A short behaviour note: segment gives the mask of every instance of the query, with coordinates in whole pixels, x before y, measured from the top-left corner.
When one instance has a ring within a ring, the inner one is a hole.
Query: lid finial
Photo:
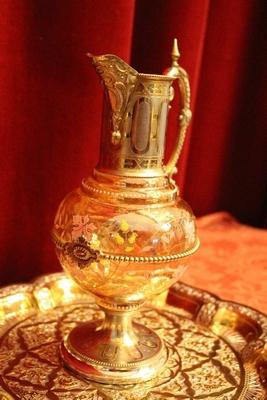
[[[176,66],[178,65],[178,61],[180,57],[180,53],[179,51],[177,38],[174,38],[172,52],[171,54],[172,58],[172,66]]]

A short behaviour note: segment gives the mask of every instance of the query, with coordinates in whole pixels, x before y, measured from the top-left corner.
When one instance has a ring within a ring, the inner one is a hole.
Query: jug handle
[[[178,85],[180,94],[180,98],[181,106],[178,118],[178,134],[175,142],[174,149],[167,164],[163,167],[165,171],[171,178],[173,174],[177,173],[176,165],[180,156],[183,146],[185,138],[187,128],[191,120],[192,114],[190,107],[190,86],[187,72],[179,66],[177,61],[180,55],[179,53],[176,39],[175,38],[172,54],[172,61],[173,59],[172,67],[167,71],[166,75],[171,76],[178,81]]]

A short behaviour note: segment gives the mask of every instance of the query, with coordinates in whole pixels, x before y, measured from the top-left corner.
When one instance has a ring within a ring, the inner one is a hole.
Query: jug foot
[[[66,339],[61,345],[61,356],[66,367],[70,369],[79,376],[96,382],[110,384],[133,384],[148,381],[157,376],[160,371],[164,366],[168,358],[166,347],[158,335],[151,330],[140,324],[133,323],[133,327],[134,337],[122,337],[120,341],[118,337],[114,338],[110,337],[108,331],[102,328],[104,322],[100,321],[93,321],[78,326],[72,330]]]

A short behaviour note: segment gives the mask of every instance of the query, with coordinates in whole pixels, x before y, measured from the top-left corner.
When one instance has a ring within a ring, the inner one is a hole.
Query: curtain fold
[[[185,181],[190,181],[192,185],[185,185],[184,195],[195,208],[197,214],[203,215],[207,209],[217,210],[226,209],[234,214],[238,218],[246,223],[262,226],[263,220],[264,204],[263,200],[266,189],[267,178],[266,89],[266,45],[262,42],[267,39],[266,30],[266,9],[261,2],[247,1],[238,1],[232,2],[219,0],[211,3],[203,60],[192,129],[195,134],[191,144],[188,162],[185,175]],[[265,68],[263,73],[263,64]]]
[[[65,195],[80,184],[81,179],[90,173],[97,161],[100,135],[102,106],[102,89],[86,53],[100,54],[113,53],[130,62],[140,72],[161,73],[169,64],[173,37],[178,37],[181,55],[180,63],[189,74],[191,83],[193,119],[179,164],[178,182],[182,193],[198,216],[222,209],[227,210],[246,223],[262,226],[266,215],[267,136],[266,131],[267,90],[266,83],[267,3],[263,0],[98,0],[0,0],[0,192],[0,284],[27,280],[39,274],[59,270],[50,236],[50,232],[57,207]],[[170,155],[176,132],[177,103],[171,111],[166,154]]]
[[[196,98],[200,81],[199,79],[202,63],[206,32],[210,9],[210,0],[202,0],[198,1],[190,0],[169,0],[167,3],[161,0],[137,1],[134,31],[132,62],[135,67],[148,72],[155,72],[160,73],[169,66],[171,61],[170,55],[173,38],[178,38],[180,51],[181,55],[179,63],[189,74],[191,90],[191,107],[194,112],[195,106]],[[190,125],[179,164],[179,174],[176,178],[182,192],[184,191],[185,181],[185,174],[189,153],[192,131],[192,127]],[[176,103],[170,115],[169,130],[166,153],[168,158],[171,152],[173,142],[173,138],[176,134],[176,119],[178,111],[178,107]],[[175,89],[177,98],[178,96],[177,89]],[[143,16],[148,16],[148,20]],[[146,38],[145,42],[142,38]]]

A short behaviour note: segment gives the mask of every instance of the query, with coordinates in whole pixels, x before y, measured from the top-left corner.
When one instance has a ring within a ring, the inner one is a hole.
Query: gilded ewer
[[[168,352],[161,338],[149,328],[132,321],[134,314],[145,301],[169,288],[182,274],[187,264],[189,256],[197,250],[200,243],[196,234],[195,219],[190,207],[179,197],[179,191],[172,177],[182,148],[186,129],[191,119],[189,83],[186,72],[178,65],[179,51],[175,40],[172,55],[172,65],[164,75],[143,74],[138,72],[114,55],[91,56],[93,64],[105,88],[105,98],[100,159],[92,175],[84,180],[79,188],[68,194],[59,207],[54,223],[53,234],[57,255],[63,268],[82,288],[95,296],[96,302],[105,313],[105,320],[94,320],[75,327],[62,343],[61,352],[65,364],[79,375],[97,382],[117,384],[129,384],[152,379],[163,368],[168,358]],[[176,79],[179,85],[181,110],[178,119],[179,131],[174,151],[168,163],[164,165],[164,150],[167,118],[174,91],[172,84]]]

